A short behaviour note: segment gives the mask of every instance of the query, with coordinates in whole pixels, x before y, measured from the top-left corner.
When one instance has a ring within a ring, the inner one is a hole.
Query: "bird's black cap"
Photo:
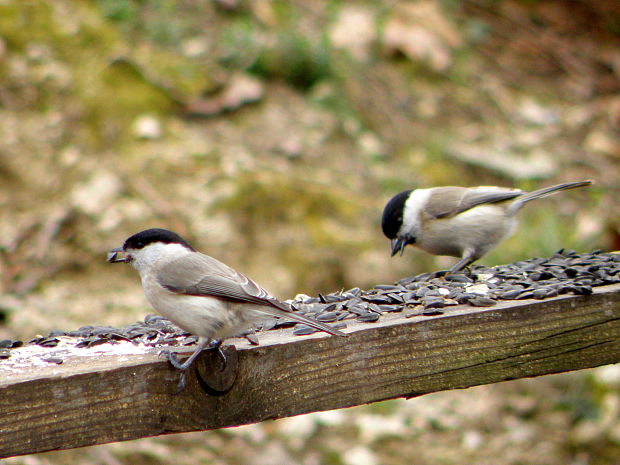
[[[132,249],[141,249],[146,246],[153,243],[160,242],[166,244],[176,243],[182,245],[190,250],[194,251],[193,247],[176,233],[162,228],[152,228],[137,233],[126,239],[123,245],[123,250]]]
[[[412,190],[406,190],[392,197],[386,205],[383,212],[382,221],[382,228],[384,235],[390,239],[395,239],[403,223],[404,206]]]

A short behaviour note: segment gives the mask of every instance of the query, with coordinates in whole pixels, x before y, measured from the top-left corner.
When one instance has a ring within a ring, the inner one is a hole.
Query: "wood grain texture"
[[[96,354],[67,359],[63,364],[50,367],[20,367],[0,379],[0,457],[63,449],[170,433],[221,428],[311,412],[341,408],[393,398],[418,396],[426,393],[592,367],[620,361],[620,285],[598,287],[591,296],[563,296],[541,301],[518,301],[482,309],[463,306],[452,307],[442,316],[405,318],[397,314],[387,314],[374,324],[349,323],[347,339],[318,334],[305,337],[292,336],[290,329],[260,333],[260,346],[251,346],[243,339],[230,340],[237,346],[238,368],[236,381],[230,391],[218,396],[206,394],[200,387],[193,371],[188,378],[188,387],[181,395],[174,395],[179,374],[157,355],[157,350],[137,355]],[[201,363],[212,354],[203,354]]]

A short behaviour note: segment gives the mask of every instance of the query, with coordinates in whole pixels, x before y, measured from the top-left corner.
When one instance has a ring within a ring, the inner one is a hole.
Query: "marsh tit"
[[[109,252],[107,260],[112,263],[128,263],[138,271],[147,300],[156,311],[186,331],[199,337],[197,348],[184,363],[179,363],[174,352],[162,351],[172,365],[183,372],[179,386],[180,391],[185,386],[185,372],[204,348],[211,343],[212,347],[218,347],[223,339],[235,336],[252,327],[255,323],[271,316],[301,322],[334,335],[345,336],[347,335],[322,323],[293,312],[288,304],[278,300],[253,281],[220,261],[194,250],[191,245],[177,234],[168,230],[156,228],[142,231],[127,238],[122,246]]]
[[[487,253],[513,232],[517,224],[516,214],[527,202],[565,190],[589,186],[592,181],[581,181],[559,184],[531,192],[494,186],[466,187],[447,186],[423,189],[407,190],[395,195],[385,206],[382,218],[382,228],[384,233],[391,241],[392,256],[403,251],[406,245],[410,244],[434,255],[447,255],[461,258],[449,271],[460,271]]]

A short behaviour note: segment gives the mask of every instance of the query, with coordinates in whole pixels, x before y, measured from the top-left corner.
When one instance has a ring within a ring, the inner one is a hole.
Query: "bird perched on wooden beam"
[[[126,239],[123,245],[110,251],[108,255],[108,262],[114,263],[123,262],[131,265],[139,272],[144,292],[148,301],[156,311],[183,329],[199,337],[197,348],[184,363],[180,363],[172,351],[162,351],[174,367],[183,371],[179,386],[179,391],[185,387],[186,370],[207,345],[218,348],[223,339],[239,335],[243,331],[252,327],[254,323],[271,316],[301,322],[331,334],[341,336],[345,334],[325,324],[293,312],[288,304],[278,300],[252,280],[212,257],[198,252],[187,242],[177,234],[166,229],[155,228],[142,231]]]
[[[382,228],[384,233],[391,241],[392,256],[403,251],[406,245],[413,245],[433,255],[447,255],[461,258],[449,271],[454,272],[462,270],[483,256],[514,232],[517,224],[516,215],[527,202],[554,194],[561,191],[589,186],[593,181],[580,181],[560,184],[530,192],[494,186],[467,187],[447,186],[403,191],[391,198],[384,208],[382,219]]]

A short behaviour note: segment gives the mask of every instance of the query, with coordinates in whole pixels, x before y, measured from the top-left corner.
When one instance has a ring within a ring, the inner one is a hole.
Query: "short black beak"
[[[126,262],[128,257],[127,255],[122,256],[124,255],[119,256],[119,254],[123,254],[125,253],[122,247],[118,247],[108,252],[107,257],[107,262],[112,263]]]
[[[396,255],[398,252],[402,256],[405,247],[408,243],[409,242],[407,238],[401,236],[391,240],[391,246],[392,250],[391,255],[392,256]]]

